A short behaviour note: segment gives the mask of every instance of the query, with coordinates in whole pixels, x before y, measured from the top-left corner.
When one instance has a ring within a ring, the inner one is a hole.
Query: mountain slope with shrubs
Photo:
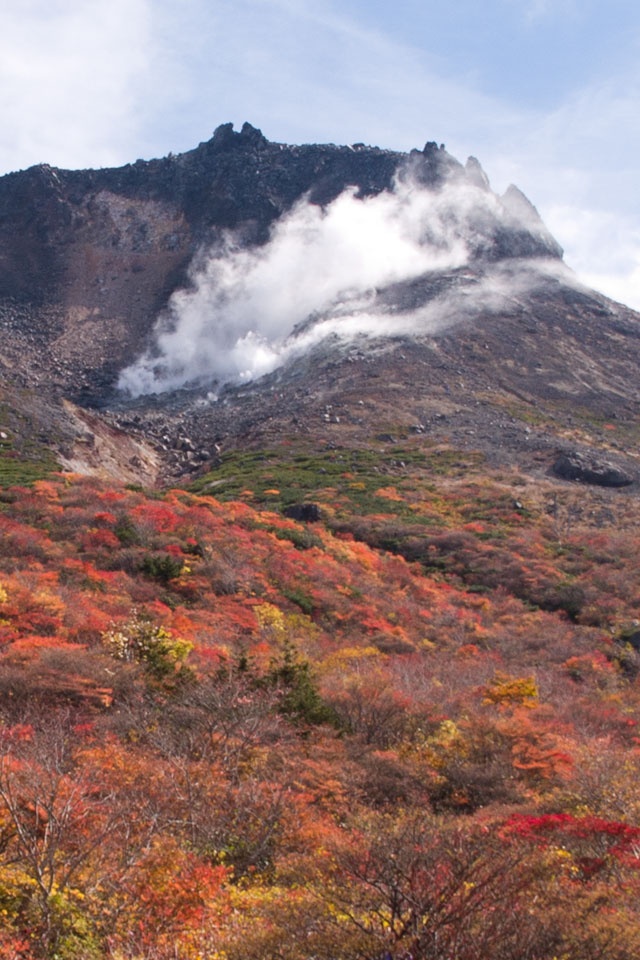
[[[638,661],[638,509],[636,499],[612,492],[609,526],[596,514],[597,496],[578,486],[532,483],[514,471],[496,474],[477,456],[410,443],[391,457],[372,442],[371,455],[345,450],[313,451],[292,445],[226,458],[227,485],[153,492],[64,473],[4,490],[1,500],[0,653],[0,957],[13,958],[355,958],[621,958],[637,957],[640,944]],[[291,519],[305,503],[313,522]]]

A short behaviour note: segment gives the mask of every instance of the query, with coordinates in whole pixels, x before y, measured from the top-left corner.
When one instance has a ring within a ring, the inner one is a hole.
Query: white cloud
[[[576,90],[550,111],[515,106],[504,99],[484,95],[470,76],[446,77],[443,65],[417,48],[399,44],[374,30],[349,20],[326,4],[309,5],[288,0],[263,0],[263,7],[293,15],[290,39],[301,39],[300,54],[279,47],[279,56],[297,72],[296,56],[308,57],[309,49],[332,49],[334,57],[322,78],[313,69],[313,58],[298,70],[296,83],[286,82],[284,90],[267,88],[269,97],[283,106],[283,118],[306,117],[310,126],[299,128],[298,139],[319,139],[318,129],[331,131],[330,138],[343,143],[357,139],[406,149],[428,139],[444,140],[461,160],[470,152],[480,157],[496,189],[504,190],[511,181],[520,185],[535,203],[566,250],[567,261],[581,276],[604,292],[640,308],[637,283],[634,223],[640,226],[640,194],[637,189],[637,158],[640,154],[640,127],[636,121],[640,96],[640,73],[635,62],[621,61],[617,71]],[[588,17],[588,7],[571,0],[506,0],[519,5],[528,19]],[[606,271],[602,266],[603,217],[607,221],[606,241],[610,255]],[[312,24],[316,43],[301,35],[299,23]],[[579,211],[584,215],[578,233],[569,226]],[[573,217],[557,216],[561,207],[573,209]]]
[[[569,252],[568,261],[584,283],[621,302],[640,310],[640,225],[630,217],[605,211],[561,204],[550,208],[547,217],[549,228],[558,236],[562,236]]]
[[[179,25],[172,45],[167,30],[173,4],[168,0],[155,0],[157,29],[165,35],[164,74],[180,76],[180,90],[173,97],[180,102],[181,117],[170,118],[185,131],[188,123],[192,130],[188,147],[219,122],[231,120],[238,124],[245,120],[262,127],[269,138],[297,142],[349,142],[359,140],[399,149],[421,146],[428,139],[442,138],[454,121],[473,143],[487,124],[506,127],[518,114],[494,97],[484,95],[465,74],[446,75],[445,60],[393,40],[383,31],[346,17],[327,3],[283,0],[189,0],[184,23]],[[167,81],[158,77],[165,90]]]
[[[505,0],[510,5],[520,7],[525,20],[531,24],[550,18],[556,19],[563,16],[577,16],[581,10],[584,14],[585,0],[579,4],[577,0]]]
[[[508,181],[515,181],[533,200],[551,230],[565,249],[566,262],[576,270],[585,282],[614,298],[640,309],[640,290],[638,284],[638,260],[640,256],[640,193],[637,188],[637,158],[640,154],[640,130],[637,123],[637,106],[640,101],[640,70],[634,65],[603,81],[596,81],[576,92],[550,113],[522,115],[511,136],[488,145],[483,157],[494,182],[502,189]]]
[[[13,169],[40,162],[64,166],[107,165],[121,159],[135,137],[141,83],[149,66],[150,0],[24,0],[19,4],[6,4],[3,10],[0,38],[0,169]]]

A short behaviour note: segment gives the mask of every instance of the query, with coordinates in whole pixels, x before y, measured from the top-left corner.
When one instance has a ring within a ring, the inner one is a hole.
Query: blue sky
[[[566,259],[589,283],[640,309],[640,192],[637,184],[640,148],[640,6],[633,0],[487,0],[367,0],[149,0],[5,0],[0,38],[0,172],[44,162],[67,167],[111,165],[188,149],[208,137],[220,122],[249,120],[272,139],[293,142],[366,142],[405,150],[436,139],[462,160],[472,153],[481,160],[496,190],[516,182],[530,197],[566,250]]]

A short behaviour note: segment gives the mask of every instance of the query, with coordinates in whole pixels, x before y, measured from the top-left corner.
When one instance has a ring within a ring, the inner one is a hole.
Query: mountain
[[[218,449],[272,441],[292,430],[314,442],[364,444],[378,423],[422,431],[465,448],[479,448],[496,462],[513,459],[525,469],[548,470],[563,452],[606,462],[635,479],[636,372],[640,356],[638,315],[579,284],[562,262],[562,252],[527,199],[514,186],[497,198],[475,158],[463,166],[433,141],[407,154],[357,144],[291,146],[270,142],[248,123],[237,133],[226,123],[190,153],[110,169],[66,172],[43,165],[0,178],[0,322],[3,332],[4,391],[8,410],[20,410],[19,437],[41,446],[45,438],[62,464],[146,481],[205,467]],[[272,330],[263,343],[271,361],[242,381],[239,359],[225,382],[223,361],[261,322]],[[353,252],[378,230],[389,262]],[[189,310],[198,316],[195,332],[165,338],[165,356],[158,344]],[[127,369],[129,387],[143,371],[147,391],[133,398],[116,388]],[[326,254],[343,228],[350,238],[338,263]],[[231,314],[238,331],[225,319],[237,299],[249,317]],[[323,281],[323,273],[336,273],[347,290]],[[278,309],[285,325],[272,333]],[[609,420],[617,423],[616,435],[602,428]],[[181,349],[178,361],[166,354]]]
[[[408,960],[635,960],[640,954],[640,651],[638,314],[579,284],[531,203],[514,186],[498,197],[476,159],[462,165],[433,141],[407,155],[364,146],[274,145],[253,128],[224,126],[191,153],[110,170],[64,171],[42,166],[0,178],[0,320],[3,329],[0,450],[0,957],[12,960]]]
[[[0,178],[0,289],[3,325],[24,373],[88,399],[99,397],[144,343],[173,290],[188,283],[188,270],[197,252],[220,241],[224,231],[234,230],[243,245],[265,243],[271,226],[305,194],[312,204],[328,204],[351,185],[364,197],[389,189],[399,168],[410,160],[420,183],[435,187],[455,174],[477,180],[483,176],[476,165],[467,174],[453,158],[433,143],[409,156],[367,147],[292,146],[270,143],[248,123],[237,134],[228,123],[218,128],[210,141],[183,155],[133,164],[116,170],[62,171],[43,165]],[[496,228],[491,239],[491,256],[560,254],[551,237]],[[43,364],[42,348],[49,354]]]

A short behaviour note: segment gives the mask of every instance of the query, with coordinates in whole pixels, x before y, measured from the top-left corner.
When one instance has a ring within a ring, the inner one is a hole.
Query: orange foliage
[[[412,921],[412,896],[420,903],[422,930],[438,915],[461,960],[509,957],[524,929],[540,949],[540,958],[598,956],[622,960],[622,912],[632,957],[639,943],[636,787],[640,664],[633,624],[640,595],[636,535],[576,533],[559,547],[549,519],[513,513],[512,499],[496,488],[464,482],[422,504],[405,483],[375,490],[393,513],[366,516],[335,534],[329,521],[307,526],[245,502],[227,503],[179,490],[152,497],[71,475],[8,491],[0,515],[0,904],[6,928],[0,934],[0,960],[64,955],[102,958],[227,956],[229,960],[260,960],[286,945],[286,960],[331,956],[430,956],[419,935],[412,941],[386,897],[394,889]],[[134,621],[166,641],[154,676],[149,660],[122,660],[99,638]],[[180,560],[181,576],[154,576],[148,557]],[[54,850],[46,845],[62,808],[68,810]],[[47,892],[37,874],[47,862],[58,885]],[[544,919],[555,903],[560,936],[554,941]],[[615,777],[598,771],[608,750],[616,761]],[[609,807],[629,809],[629,824],[608,814]],[[180,670],[170,661],[179,644],[186,661]],[[19,826],[29,833],[31,848],[21,847]],[[348,497],[333,491],[344,517]],[[399,523],[414,508],[409,534]]]

